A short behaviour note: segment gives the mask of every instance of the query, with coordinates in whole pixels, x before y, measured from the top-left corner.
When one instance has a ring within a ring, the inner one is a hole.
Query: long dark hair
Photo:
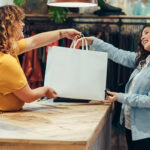
[[[142,44],[141,43],[141,39],[143,30],[147,27],[150,27],[150,25],[145,25],[142,30],[140,34],[140,38],[139,39],[137,53],[138,53],[137,57],[136,66],[137,67],[141,61],[146,62],[146,59],[149,54],[150,56],[150,52],[145,50]]]

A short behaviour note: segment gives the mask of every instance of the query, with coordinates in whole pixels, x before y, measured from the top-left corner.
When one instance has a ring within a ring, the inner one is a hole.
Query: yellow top
[[[13,92],[22,88],[27,84],[27,80],[24,73],[22,69],[19,61],[17,56],[15,57],[9,54],[7,54],[0,52],[0,111],[16,111],[21,109],[24,104],[24,102],[23,102],[13,94]],[[18,55],[18,54],[25,49],[26,45],[26,40],[23,39],[18,42],[18,50],[16,50],[16,54]]]

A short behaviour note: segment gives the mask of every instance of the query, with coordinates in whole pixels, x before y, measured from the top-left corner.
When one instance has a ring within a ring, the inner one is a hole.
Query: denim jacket
[[[150,61],[147,66],[138,78],[138,79],[134,86],[132,93],[129,94],[128,91],[131,84],[131,82],[135,76],[139,73],[142,68],[140,64],[138,66],[133,72],[130,77],[129,80],[126,85],[125,89],[125,93],[118,93],[118,102],[122,103],[122,109],[120,119],[120,123],[122,124],[123,123],[124,113],[124,104],[127,104],[131,106],[131,125],[132,139],[134,140],[138,140],[146,138],[150,138]],[[112,45],[105,42],[99,39],[95,38],[92,45],[93,47],[96,51],[108,52],[108,58],[114,61],[115,62],[130,68],[135,68],[136,59],[137,53],[123,50],[117,48]]]

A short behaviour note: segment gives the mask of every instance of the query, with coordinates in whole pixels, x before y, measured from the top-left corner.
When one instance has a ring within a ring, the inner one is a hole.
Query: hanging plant
[[[59,7],[50,7],[48,11],[49,13],[50,20],[56,23],[61,23],[65,22],[68,17],[68,9],[67,8]],[[28,1],[29,0],[14,0],[14,3],[19,6],[21,6],[25,5]],[[42,2],[47,0],[40,0]]]
[[[19,6],[21,6],[25,4],[26,2],[26,0],[14,0],[14,3]]]
[[[51,7],[49,10],[49,14],[50,20],[55,22],[56,23],[63,23],[65,20],[66,22],[66,20],[68,17],[68,9],[67,8],[59,7]]]

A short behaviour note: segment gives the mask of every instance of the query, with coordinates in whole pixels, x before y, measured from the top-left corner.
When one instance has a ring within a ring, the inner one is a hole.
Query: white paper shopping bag
[[[46,86],[50,86],[52,88],[57,92],[59,97],[78,99],[91,100],[104,100],[106,84],[107,61],[107,53],[101,52],[92,51],[84,50],[78,50],[71,48],[59,47],[55,46],[51,48],[48,53],[47,64],[46,68],[45,81],[44,85]]]

